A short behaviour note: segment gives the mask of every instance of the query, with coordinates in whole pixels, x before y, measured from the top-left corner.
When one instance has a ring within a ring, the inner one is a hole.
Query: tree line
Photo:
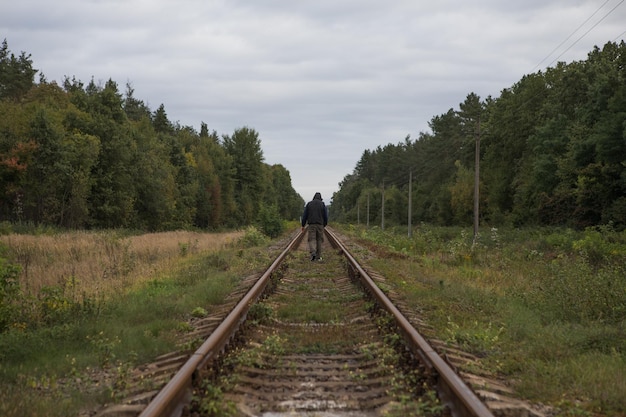
[[[594,47],[585,60],[568,63],[559,62],[555,67],[524,76],[511,87],[501,91],[500,96],[483,99],[471,92],[459,106],[431,119],[429,125],[431,132],[422,132],[416,140],[406,137],[404,141],[364,151],[352,173],[345,176],[333,198],[333,214],[336,220],[355,222],[364,219],[365,208],[369,201],[370,222],[380,222],[382,206],[387,224],[407,224],[408,182],[412,176],[410,220],[445,225],[472,225],[476,142],[479,143],[480,222],[492,225],[554,225],[582,228],[602,224],[610,224],[621,229],[626,227],[626,44],[609,42],[602,48]]]
[[[11,52],[5,39],[0,48],[0,220],[51,225],[68,228],[128,228],[153,231],[192,228],[214,229],[246,226],[264,219],[298,219],[305,201],[292,187],[290,174],[284,166],[265,164],[258,132],[246,126],[220,136],[202,121],[200,131],[169,121],[163,103],[154,112],[141,100],[135,97],[133,88],[127,83],[124,94],[112,79],[103,84],[96,84],[93,79],[87,84],[67,76],[61,85],[47,81],[41,72],[37,83],[31,56],[23,52],[17,56]]]

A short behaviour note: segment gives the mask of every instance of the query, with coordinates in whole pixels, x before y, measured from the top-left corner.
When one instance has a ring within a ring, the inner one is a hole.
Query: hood
[[[313,199],[322,200],[322,198],[321,193],[317,192],[316,192],[313,198]]]

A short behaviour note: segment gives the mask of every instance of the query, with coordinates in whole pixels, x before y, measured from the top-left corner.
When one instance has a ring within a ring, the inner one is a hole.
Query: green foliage
[[[264,324],[270,320],[274,316],[274,312],[270,305],[261,302],[259,302],[252,305],[248,313],[248,319],[251,323]]]
[[[51,324],[65,321],[72,317],[80,305],[67,297],[63,288],[58,286],[53,286],[49,287],[45,287],[41,289],[38,302],[41,311],[40,316],[43,323]]]
[[[302,213],[304,202],[302,198],[292,187],[290,174],[284,166],[278,164],[270,167],[268,174],[271,180],[272,188],[266,191],[265,201],[277,206],[277,215],[286,220],[299,220],[299,217]]]
[[[274,205],[270,206],[263,205],[260,210],[257,223],[259,228],[263,233],[271,238],[275,238],[279,236],[283,233],[284,229],[284,225],[282,220],[278,211],[278,207]]]
[[[572,249],[581,255],[585,261],[595,268],[605,265],[623,265],[626,260],[626,230],[620,233],[615,231],[610,223],[609,225],[586,229],[582,239],[577,240],[572,243]]]
[[[575,233],[570,230],[566,230],[560,233],[553,232],[537,242],[535,249],[529,249],[526,255],[527,260],[535,263],[534,268],[535,272],[528,276],[533,278],[532,285],[520,287],[513,292],[530,306],[541,310],[547,319],[574,322],[595,322],[620,323],[626,313],[626,295],[624,262],[626,258],[626,233],[613,231],[610,226],[596,228],[588,229],[581,233]],[[545,257],[553,258],[550,263],[544,262]]]
[[[116,357],[115,350],[122,343],[118,336],[108,337],[101,330],[98,334],[92,336],[88,335],[87,338],[92,347],[97,353],[98,360],[100,367],[105,368],[109,367],[114,361]]]
[[[11,274],[15,274],[14,278],[3,281],[6,285],[5,289],[0,291],[0,310],[3,314],[0,318],[0,333],[10,328],[16,328],[21,330],[39,328],[45,326],[80,322],[88,317],[95,317],[99,315],[101,307],[100,300],[82,294],[79,298],[74,289],[75,282],[73,276],[63,284],[43,287],[37,297],[26,296],[21,293],[17,281],[19,273],[19,268],[13,265]]]
[[[169,122],[163,103],[153,113],[145,103],[133,96],[133,89],[128,86],[125,95],[120,92],[117,83],[110,79],[101,85],[92,80],[86,84],[79,80],[66,78],[61,86],[41,80],[38,85],[33,82],[34,71],[29,55],[13,56],[5,39],[0,50],[0,191],[0,218],[11,222],[40,224],[69,228],[128,228],[153,231],[201,228],[241,227],[255,223],[262,200],[277,205],[281,219],[296,219],[304,201],[293,189],[288,171],[280,165],[264,165],[259,135],[255,130],[245,127],[223,137],[223,141],[203,123],[199,134],[191,127]]]
[[[475,140],[480,136],[480,222],[500,227],[514,225],[559,225],[582,230],[590,226],[612,223],[617,230],[626,229],[626,200],[624,196],[625,156],[626,90],[626,43],[607,42],[602,49],[596,48],[588,54],[587,60],[560,64],[543,72],[526,75],[511,87],[503,89],[500,96],[483,100],[471,92],[456,112],[453,108],[444,114],[433,117],[429,123],[432,133],[423,132],[417,139],[378,147],[364,152],[352,174],[346,175],[333,199],[334,221],[381,225],[382,211],[379,193],[394,187],[401,191],[388,201],[385,197],[385,219],[393,219],[394,224],[407,224],[409,215],[413,222],[422,221],[443,226],[471,224],[472,213]],[[411,175],[411,214],[406,203]]]
[[[20,291],[18,278],[20,273],[20,266],[12,264],[2,257],[2,251],[0,251],[0,333],[6,330],[10,325],[15,323],[18,319],[19,307],[18,303]]]
[[[465,326],[462,328],[448,317],[447,341],[471,352],[482,355],[497,349],[500,335],[505,331],[503,326],[497,329],[494,329],[491,322],[485,325],[474,321],[472,326]]]
[[[624,279],[625,273],[623,266],[610,266],[599,269],[593,268],[585,260],[578,260],[566,265],[557,263],[545,268],[549,275],[537,281],[537,287],[519,294],[520,298],[525,299],[529,306],[542,309],[547,319],[580,322],[599,321],[613,323],[620,323],[626,313],[626,292]]]
[[[220,387],[209,380],[205,380],[201,385],[198,393],[192,399],[191,408],[202,415],[211,417],[215,416],[226,417],[237,415],[237,410],[235,404],[231,401],[226,401]]]
[[[557,415],[624,415],[624,373],[626,369],[624,327],[626,312],[626,274],[623,257],[626,234],[607,225],[580,231],[555,227],[482,229],[479,241],[473,245],[467,228],[437,227],[421,224],[409,239],[403,227],[385,230],[349,227],[346,232],[368,240],[360,243],[386,255],[378,260],[371,258],[372,267],[385,275],[386,283],[400,293],[407,305],[420,311],[429,325],[449,343],[475,353],[475,362],[460,366],[468,371],[493,372],[515,382],[512,386],[520,397],[554,406]]]
[[[455,182],[450,186],[451,206],[453,218],[459,223],[470,223],[472,218],[473,208],[473,194],[474,174],[473,170],[469,170],[463,166],[459,160],[455,164],[457,168]]]
[[[193,321],[181,324],[181,319],[204,312],[224,303],[225,298],[234,291],[241,277],[259,268],[257,257],[248,255],[245,249],[234,247],[223,251],[217,256],[187,256],[180,268],[176,268],[144,285],[135,287],[113,299],[101,300],[99,307],[101,314],[86,314],[84,310],[74,312],[75,318],[70,320],[61,313],[55,316],[61,321],[25,327],[12,326],[0,334],[0,412],[4,416],[42,415],[61,416],[80,414],[79,410],[124,394],[128,386],[132,367],[139,361],[146,363],[161,354],[180,348],[176,344],[180,339],[180,332],[190,332]],[[58,303],[50,308],[50,319],[57,312],[65,311],[64,303],[71,301],[71,286],[66,285],[64,290],[53,289],[42,300],[26,300],[33,309],[38,302]],[[88,381],[102,373],[113,380],[107,387],[98,378],[86,392],[74,393],[76,380]]]
[[[205,308],[199,307],[195,307],[192,312],[191,315],[192,317],[201,318],[205,317],[209,314],[208,313]]]
[[[239,240],[239,244],[246,248],[263,245],[268,242],[268,237],[265,235],[254,226],[250,226],[245,230],[245,234]]]
[[[31,54],[27,55],[23,51],[17,58],[8,48],[8,44],[5,38],[0,47],[0,100],[7,99],[18,100],[28,92],[34,83],[34,77],[38,70],[34,69],[32,66]]]
[[[224,148],[228,154],[232,157],[236,180],[234,196],[237,203],[238,210],[233,214],[233,219],[239,224],[249,224],[254,221],[262,200],[263,158],[263,154],[261,148],[261,143],[258,137],[258,131],[245,127],[237,130],[230,136],[226,135],[223,139]]]

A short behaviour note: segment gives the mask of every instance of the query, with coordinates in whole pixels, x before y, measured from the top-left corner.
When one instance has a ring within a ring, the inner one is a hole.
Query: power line
[[[547,66],[550,66],[557,60],[573,47],[575,45],[608,16],[624,2],[626,0],[622,0],[615,6],[597,22],[581,36],[571,45],[557,57]]]
[[[625,34],[626,34],[626,31],[624,31],[611,41],[614,42],[615,42]]]
[[[611,0],[607,0],[591,15],[578,27],[565,39],[557,46],[545,57],[530,71],[533,72],[537,68],[547,59],[563,45],[594,16]]]

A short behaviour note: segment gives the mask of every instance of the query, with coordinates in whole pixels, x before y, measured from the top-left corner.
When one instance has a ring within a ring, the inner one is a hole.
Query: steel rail
[[[246,318],[248,312],[252,304],[254,304],[264,291],[273,273],[292,249],[301,243],[304,233],[300,232],[292,240],[283,251],[231,311],[224,320],[192,355],[174,376],[159,392],[148,405],[139,415],[139,417],[172,417],[182,415],[183,407],[191,400],[191,387],[193,378],[196,372],[217,356],[224,348]]]
[[[438,376],[439,389],[445,393],[443,400],[451,409],[453,416],[493,417],[494,415],[457,374],[417,331],[384,293],[350,253],[331,229],[327,226],[325,230],[333,246],[340,250],[354,269],[358,272],[359,278],[364,286],[382,307],[394,317],[396,324],[404,334],[408,342],[427,367],[435,370]]]

